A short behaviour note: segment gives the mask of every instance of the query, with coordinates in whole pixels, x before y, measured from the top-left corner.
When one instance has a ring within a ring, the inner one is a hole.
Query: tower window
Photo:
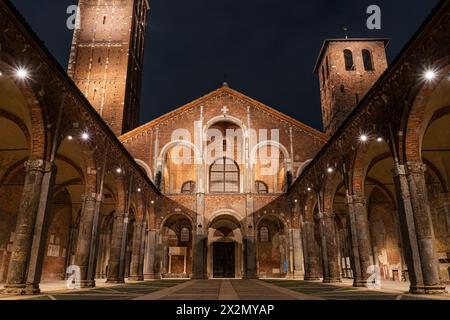
[[[372,71],[374,70],[373,66],[373,62],[371,53],[369,50],[365,49],[362,50],[362,54],[364,65],[364,67],[366,71]]]
[[[195,193],[196,191],[196,183],[193,181],[186,181],[182,186],[181,193]]]
[[[348,71],[354,71],[355,69],[353,58],[352,50],[346,49],[343,51],[344,55],[345,65],[345,69]]]
[[[104,16],[103,19],[103,24],[107,23],[106,22],[106,16]]]
[[[325,85],[325,75],[324,68],[323,65],[321,69],[322,75],[322,85]]]
[[[359,102],[359,97],[358,93],[355,93],[355,96],[356,104],[360,103]]]
[[[345,86],[342,84],[341,83],[340,89],[341,93],[345,93]]]
[[[269,193],[268,192],[268,188],[267,184],[262,181],[256,181],[255,183],[255,187],[256,193],[265,194]]]
[[[269,231],[267,227],[261,227],[260,230],[259,234],[260,238],[260,242],[269,242]]]
[[[329,69],[329,65],[328,56],[326,56],[326,74],[328,78],[329,76],[329,72],[330,74]]]

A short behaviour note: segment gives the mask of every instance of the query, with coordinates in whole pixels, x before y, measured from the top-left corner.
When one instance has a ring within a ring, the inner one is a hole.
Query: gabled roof
[[[325,39],[322,46],[317,59],[315,65],[313,72],[313,73],[317,74],[320,66],[322,62],[323,57],[327,49],[329,44],[332,42],[384,42],[385,49],[391,40],[388,38],[337,38],[335,39]]]
[[[198,106],[212,98],[221,94],[225,93],[245,101],[263,111],[269,113],[279,119],[287,122],[317,137],[325,142],[328,138],[326,134],[315,129],[262,103],[251,98],[237,91],[232,89],[227,85],[223,85],[223,86],[187,104],[161,116],[119,137],[119,141],[125,141],[155,126],[164,121]]]

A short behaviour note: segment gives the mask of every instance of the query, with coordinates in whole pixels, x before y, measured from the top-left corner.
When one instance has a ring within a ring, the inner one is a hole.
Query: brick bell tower
[[[68,73],[93,106],[118,137],[139,125],[139,112],[145,36],[149,6],[148,0],[79,0],[79,6],[77,20],[72,43],[68,69]]]
[[[388,66],[385,49],[389,41],[388,39],[380,38],[365,38],[361,39],[355,38],[351,39],[329,39],[325,40],[315,66],[314,73],[319,74],[323,124],[325,132],[329,135],[333,135],[342,123],[375,83]]]

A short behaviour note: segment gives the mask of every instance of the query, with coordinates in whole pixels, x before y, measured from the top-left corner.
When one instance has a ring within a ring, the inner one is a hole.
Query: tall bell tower
[[[117,136],[121,135],[138,126],[139,122],[139,112],[145,37],[149,7],[148,0],[79,0],[79,6],[69,62],[68,73],[80,89]]]
[[[342,123],[359,103],[387,68],[387,61],[385,49],[389,41],[388,39],[364,38],[332,39],[325,40],[315,66],[314,73],[319,74],[323,124],[325,132],[329,135],[333,135]]]

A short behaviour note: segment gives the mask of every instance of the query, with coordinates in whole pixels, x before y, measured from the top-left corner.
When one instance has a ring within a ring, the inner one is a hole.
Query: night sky
[[[311,0],[150,0],[151,6],[145,56],[143,92],[141,110],[142,124],[216,89],[226,80],[232,88],[283,112],[317,129],[322,129],[318,80],[312,71],[324,38],[343,38],[342,25],[348,25],[350,37],[387,37],[392,39],[388,49],[388,60],[392,61],[439,0]],[[77,4],[77,0],[11,0],[61,64],[66,70],[73,31],[66,29],[67,12],[68,5]],[[370,30],[366,28],[367,7],[373,4],[380,5],[382,12],[382,30]]]

